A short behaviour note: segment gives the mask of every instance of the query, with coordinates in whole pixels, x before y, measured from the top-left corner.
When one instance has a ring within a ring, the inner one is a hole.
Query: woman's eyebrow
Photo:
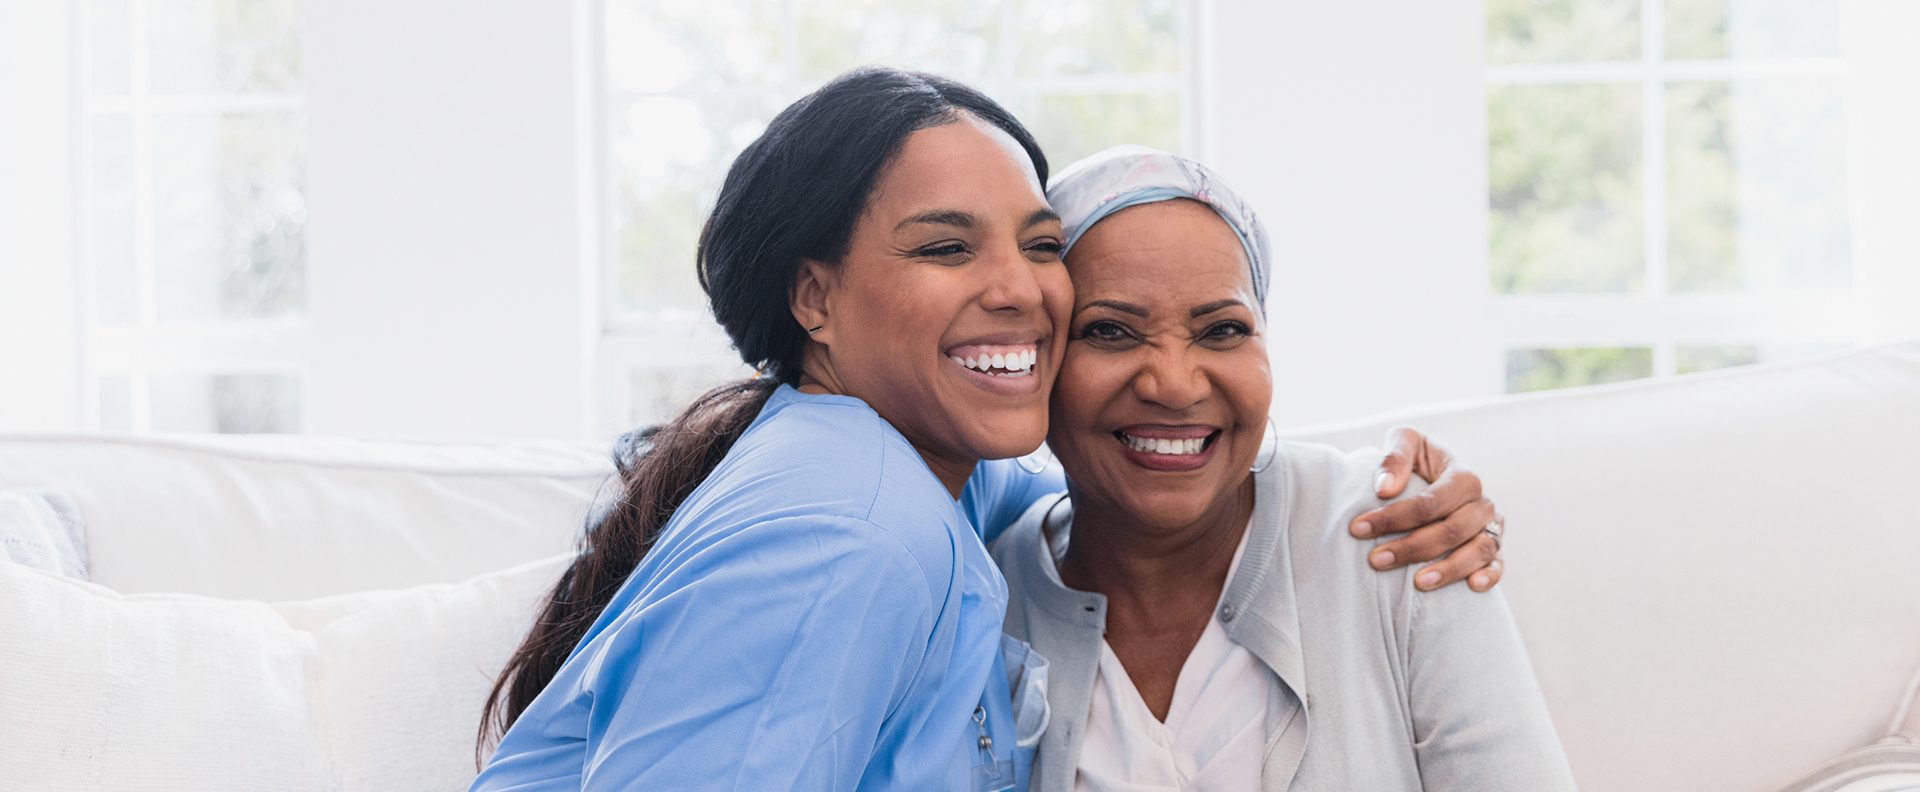
[[[1197,318],[1224,309],[1241,305],[1241,301],[1234,299],[1223,299],[1193,308],[1190,313],[1190,318]]]
[[[1088,302],[1084,308],[1103,307],[1142,318],[1146,318],[1150,315],[1146,308],[1134,304],[1108,299],[1101,299]]]
[[[963,211],[948,209],[927,211],[908,217],[899,223],[894,230],[899,231],[911,225],[918,224],[925,224],[946,225],[969,229],[974,228],[977,222],[973,215]]]
[[[1033,226],[1048,222],[1060,222],[1061,218],[1056,212],[1049,208],[1044,208],[1035,211],[1029,215],[1022,227],[1023,230]]]

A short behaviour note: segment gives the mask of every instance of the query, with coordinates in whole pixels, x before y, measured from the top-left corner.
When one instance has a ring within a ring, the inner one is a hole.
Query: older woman
[[[1071,480],[1068,494],[1038,502],[991,547],[1011,589],[1006,629],[1050,659],[1050,718],[1033,775],[1036,790],[1561,789],[1573,784],[1516,629],[1502,598],[1453,587],[1427,593],[1406,567],[1383,576],[1365,568],[1370,547],[1347,536],[1351,522],[1381,505],[1373,481],[1378,454],[1272,440],[1268,412],[1273,386],[1263,335],[1268,262],[1263,231],[1251,212],[1203,167],[1163,152],[1130,147],[1102,153],[1067,169],[1048,192],[1062,218],[1075,295],[1064,362],[1052,397],[1049,443]]]

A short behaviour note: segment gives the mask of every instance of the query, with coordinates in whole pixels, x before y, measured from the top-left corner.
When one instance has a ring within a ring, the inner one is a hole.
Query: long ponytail
[[[553,587],[529,634],[512,654],[488,696],[479,729],[479,747],[484,751],[492,736],[504,732],[543,689],[645,555],[680,504],[713,471],[762,408],[779,383],[765,378],[736,381],[706,392],[670,422],[628,436],[614,456],[624,496],[584,536],[577,557]]]
[[[1048,177],[1047,161],[1032,136],[1011,114],[978,91],[943,77],[882,67],[865,67],[844,74],[785,109],[733,162],[700,238],[696,265],[711,310],[745,361],[763,372],[761,377],[725,385],[703,394],[668,424],[633,435],[637,448],[615,452],[624,497],[587,532],[575,561],[554,586],[529,635],[512,654],[487,699],[479,729],[477,755],[514,722],[548,684],[651,547],[683,501],[716,468],[780,384],[798,384],[807,335],[789,313],[790,289],[803,260],[834,264],[844,257],[851,234],[879,172],[913,131],[954,121],[962,111],[1004,130],[1025,149],[1043,185]]]

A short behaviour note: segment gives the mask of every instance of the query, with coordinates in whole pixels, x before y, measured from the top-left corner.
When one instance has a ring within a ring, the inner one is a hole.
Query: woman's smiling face
[[[963,112],[954,122],[913,132],[882,171],[853,230],[846,254],[836,267],[811,264],[795,289],[794,316],[806,326],[822,325],[812,337],[822,351],[808,373],[839,392],[861,398],[908,438],[943,478],[963,477],[979,459],[1019,456],[1037,448],[1047,432],[1047,398],[1057,371],[1073,289],[1059,255],[1064,237],[1026,152],[1005,132]]]
[[[1264,341],[1264,316],[1255,293],[1245,250],[1231,228],[1210,207],[1192,200],[1176,199],[1129,207],[1097,222],[1074,246],[1067,259],[1075,294],[1067,351],[1053,396],[1049,443],[1075,486],[1077,503],[1092,502],[1133,515],[1149,525],[1171,529],[1192,524],[1234,500],[1228,496],[1245,483],[1264,437],[1273,386]]]

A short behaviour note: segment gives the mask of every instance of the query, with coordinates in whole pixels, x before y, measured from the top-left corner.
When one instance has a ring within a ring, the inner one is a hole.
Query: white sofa
[[[488,684],[563,561],[609,471],[604,447],[461,446],[296,438],[0,436],[0,488],[60,491],[79,506],[89,546],[90,584],[18,568],[0,568],[0,789],[459,789],[472,777],[475,718]],[[1420,410],[1292,436],[1352,447],[1377,444],[1386,426],[1409,422],[1446,440],[1478,468],[1510,519],[1508,593],[1577,777],[1587,790],[1768,790],[1883,735],[1920,660],[1920,395],[1920,343],[1876,348],[1814,363],[1765,367]]]

